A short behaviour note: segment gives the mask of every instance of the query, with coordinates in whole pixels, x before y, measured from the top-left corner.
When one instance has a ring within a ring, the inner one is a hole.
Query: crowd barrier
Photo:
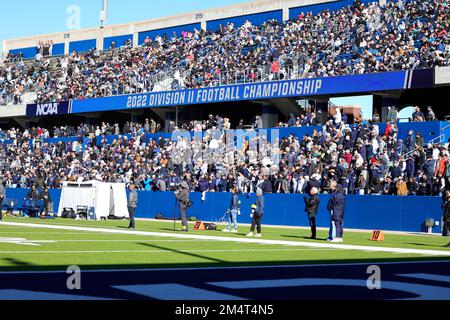
[[[345,228],[393,231],[426,232],[425,220],[432,218],[440,224],[433,228],[433,232],[440,233],[442,214],[440,197],[409,197],[387,196],[368,196],[352,195],[346,197]],[[265,198],[266,208],[263,223],[267,225],[294,226],[309,226],[303,199],[304,195],[298,194],[267,194]],[[140,191],[138,207],[136,211],[137,218],[155,218],[156,215],[160,214],[167,218],[179,217],[179,213],[175,197],[172,192],[152,192]],[[223,218],[231,200],[231,193],[207,193],[203,202],[201,193],[195,192],[191,194],[191,198],[194,203],[188,212],[189,217],[195,217],[200,220],[216,222]],[[320,195],[320,206],[317,221],[318,227],[329,227],[329,214],[326,208],[330,195]],[[242,214],[239,218],[240,223],[251,223],[250,207],[256,200],[254,195],[240,197],[242,203],[241,210]],[[6,199],[15,199],[21,205],[28,189],[7,189]],[[50,195],[56,212],[59,205],[61,190],[50,190]]]

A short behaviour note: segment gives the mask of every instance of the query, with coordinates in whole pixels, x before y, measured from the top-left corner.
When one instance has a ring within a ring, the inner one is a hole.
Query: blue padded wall
[[[128,35],[115,36],[109,37],[105,37],[104,40],[103,50],[109,50],[110,47],[112,42],[115,41],[116,43],[116,48],[118,48],[124,45],[124,42],[130,39],[133,44],[133,35],[131,34],[126,34]]]
[[[52,54],[53,56],[64,55],[65,51],[65,44],[63,43],[53,44]]]
[[[25,48],[22,48],[10,50],[8,51],[13,54],[17,54],[22,53],[22,54],[25,59],[30,59],[35,57],[37,53],[37,47],[29,47]]]
[[[215,20],[207,21],[207,30],[217,31],[221,25],[227,25],[227,23],[234,23],[235,26],[238,27],[242,26],[246,21],[246,20],[250,21],[254,25],[260,25],[267,21],[271,19],[275,19],[282,22],[282,10],[276,10],[274,11],[264,12],[255,14],[238,16]]]
[[[387,196],[365,196],[353,195],[346,198],[345,228],[355,229],[405,231],[414,232],[426,232],[424,224],[426,219],[431,218],[441,222],[441,197],[409,197]],[[270,194],[266,196],[266,209],[263,224],[269,225],[296,226],[308,227],[307,215],[304,211],[305,207],[302,194]],[[140,191],[138,207],[136,213],[138,218],[153,218],[158,214],[162,214],[168,218],[179,216],[174,194],[170,192],[152,192]],[[201,201],[202,193],[195,192],[190,195],[195,205],[188,212],[189,217],[195,216],[198,220],[209,221],[217,221],[223,216],[230,203],[231,193],[207,193],[205,202]],[[318,227],[329,227],[329,214],[326,209],[330,195],[320,195],[321,202],[317,219]],[[239,197],[242,202],[241,210],[242,214],[238,219],[240,223],[250,223],[250,207],[255,201],[255,195]],[[6,198],[13,199],[21,205],[26,194],[27,190],[23,189],[7,189]],[[55,210],[59,207],[61,190],[50,190]],[[441,226],[433,227],[433,232],[441,233]]]
[[[178,26],[167,28],[152,30],[141,32],[139,33],[138,42],[139,45],[142,45],[147,36],[152,39],[155,39],[159,34],[159,36],[163,36],[165,34],[169,37],[173,36],[174,31],[179,37],[183,31],[193,32],[194,30],[195,29],[200,30],[201,28],[201,23],[193,23],[195,24],[191,24]]]
[[[76,52],[81,53],[86,52],[92,49],[97,47],[95,38],[90,40],[86,40],[70,42],[69,47],[69,52],[71,53],[74,51],[78,51]]]

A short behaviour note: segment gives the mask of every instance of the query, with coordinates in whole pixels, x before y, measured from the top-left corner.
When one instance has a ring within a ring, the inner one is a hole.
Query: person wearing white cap
[[[316,239],[316,218],[320,202],[320,200],[317,194],[318,194],[318,189],[314,187],[313,187],[310,192],[310,196],[309,198],[305,196],[304,198],[305,204],[305,211],[307,212],[310,225],[311,229],[311,239]]]

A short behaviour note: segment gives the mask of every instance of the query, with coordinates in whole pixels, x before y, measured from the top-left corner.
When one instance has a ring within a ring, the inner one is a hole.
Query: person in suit
[[[443,237],[450,236],[450,191],[448,190],[444,192],[443,199],[443,203],[442,207],[444,212],[443,221],[443,234],[441,235],[445,236]],[[450,241],[446,246],[446,247],[450,247]]]
[[[333,181],[331,187],[332,191],[332,196],[329,201],[327,208],[331,213],[332,224],[334,224],[336,232],[336,237],[330,240],[332,242],[343,242],[343,225],[345,209],[345,195],[343,191],[342,186]]]
[[[265,200],[262,189],[259,188],[256,194],[257,198],[256,202],[254,206],[252,206],[252,223],[250,232],[247,235],[247,237],[253,237],[254,235],[255,227],[257,230],[256,238],[261,238],[262,236],[262,232],[261,221],[264,214]]]
[[[181,189],[175,192],[176,199],[177,199],[182,221],[182,228],[181,232],[188,232],[187,211],[189,207],[190,200],[190,196],[189,187],[186,181],[184,181],[180,184]]]
[[[134,184],[135,183],[131,183],[129,187],[130,191],[128,197],[128,209],[130,217],[130,224],[128,228],[128,229],[132,229],[134,230],[136,228],[135,223],[135,211],[137,207],[138,203],[138,194],[136,190],[134,189],[136,188]]]
[[[309,198],[305,196],[304,199],[306,207],[305,208],[306,213],[307,211],[310,226],[311,228],[311,239],[316,239],[317,232],[316,227],[316,218],[320,202],[320,200],[318,196],[318,189],[314,187],[314,188],[311,189]]]

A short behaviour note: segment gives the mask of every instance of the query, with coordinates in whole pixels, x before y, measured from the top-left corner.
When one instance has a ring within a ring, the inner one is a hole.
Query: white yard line
[[[0,254],[51,254],[83,254],[112,253],[171,253],[175,254],[186,253],[219,253],[242,252],[275,252],[286,251],[290,252],[315,251],[319,250],[320,251],[334,250],[336,249],[314,248],[303,248],[301,249],[228,249],[209,249],[201,250],[203,249],[187,250],[181,250],[177,249],[176,251],[168,249],[166,250],[109,250],[75,251],[53,251],[45,250],[23,251],[0,251]]]
[[[282,245],[302,247],[321,248],[327,248],[354,250],[372,252],[382,252],[405,253],[432,256],[450,256],[450,250],[435,250],[413,249],[402,248],[382,247],[325,243],[324,243],[278,240],[270,240],[250,238],[226,237],[211,236],[176,233],[164,233],[156,232],[134,231],[100,228],[93,228],[69,226],[35,224],[21,223],[3,222],[0,224],[11,226],[35,228],[42,228],[58,230],[62,230],[95,232],[99,232],[107,234],[123,234],[149,236],[164,237],[182,239],[208,240],[228,242],[249,243],[267,244],[272,245]]]

